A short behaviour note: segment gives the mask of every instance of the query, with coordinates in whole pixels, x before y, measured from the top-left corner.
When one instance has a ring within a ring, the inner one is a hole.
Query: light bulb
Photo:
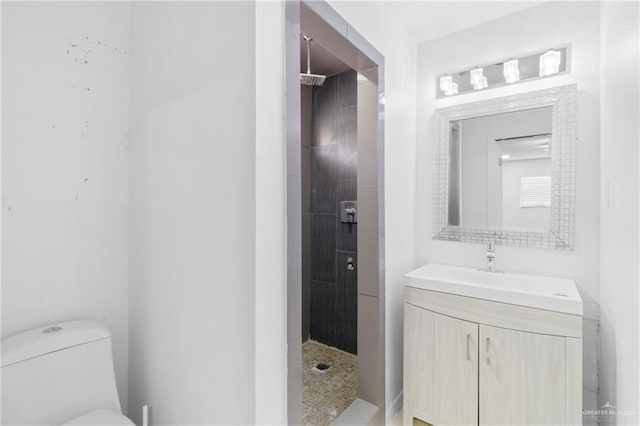
[[[451,75],[446,75],[441,77],[440,78],[440,88],[442,92],[446,94],[447,92],[451,91],[453,80]]]
[[[503,74],[505,78],[506,83],[514,83],[520,80],[518,62],[517,58],[504,62],[503,67]]]
[[[484,77],[483,73],[483,69],[479,67],[476,67],[476,68],[470,71],[470,84],[475,88],[473,89],[479,90],[475,87],[482,84],[482,81]]]
[[[447,96],[451,96],[457,94],[458,94],[458,84],[454,82],[451,85],[451,86],[450,90],[446,91],[445,94]]]
[[[484,89],[488,87],[488,81],[486,76],[482,76],[478,83],[473,85],[473,89],[475,90],[479,90]]]
[[[561,59],[561,51],[550,50],[540,56],[539,61],[539,77],[547,76],[555,74],[559,72],[560,65]]]

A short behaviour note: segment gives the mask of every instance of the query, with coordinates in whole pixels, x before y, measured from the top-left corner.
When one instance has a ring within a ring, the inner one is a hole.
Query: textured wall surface
[[[51,323],[76,319],[93,319],[103,322],[111,329],[117,383],[122,405],[126,410],[128,347],[128,222],[127,218],[128,172],[130,4],[122,2],[2,2],[2,337]]]
[[[357,196],[357,84],[355,71],[348,71],[326,79],[323,86],[313,88],[310,148],[303,148],[303,157],[306,152],[309,156],[308,162],[303,158],[303,168],[307,163],[310,171],[309,188],[309,213],[304,215],[309,222],[309,250],[310,338],[355,354],[357,343],[357,224],[352,225],[340,223],[340,201],[355,201]],[[347,258],[352,258],[356,268],[352,271],[346,268]]]
[[[301,85],[301,171],[302,219],[302,326],[302,341],[304,342],[309,339],[310,333],[310,273],[309,269],[310,257],[310,223],[311,219],[309,198],[310,196],[310,179],[311,139],[311,128],[313,93],[313,86]]]

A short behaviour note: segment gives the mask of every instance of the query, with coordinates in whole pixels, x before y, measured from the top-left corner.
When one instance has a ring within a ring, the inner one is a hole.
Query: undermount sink
[[[522,306],[582,316],[583,312],[583,304],[575,283],[572,279],[504,272],[490,272],[467,267],[439,264],[427,264],[411,272],[406,275],[408,286],[417,288]]]

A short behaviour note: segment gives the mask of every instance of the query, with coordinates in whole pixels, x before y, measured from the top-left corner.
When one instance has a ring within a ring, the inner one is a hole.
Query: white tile
[[[379,246],[378,241],[378,220],[377,189],[370,189],[358,188],[358,203],[359,207],[358,216],[358,261],[359,265],[358,278],[358,293],[373,296],[378,296],[378,250]]]
[[[372,419],[378,409],[377,406],[359,398],[354,401],[351,404],[335,421],[330,424],[334,425],[365,425]]]
[[[361,294],[358,297],[358,397],[366,400],[370,402],[379,402],[380,389],[382,381],[380,377],[379,362],[379,338],[378,328],[379,298]]]

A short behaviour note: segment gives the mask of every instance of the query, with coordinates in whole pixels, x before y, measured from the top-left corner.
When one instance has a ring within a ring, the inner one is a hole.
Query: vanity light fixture
[[[480,90],[488,87],[488,82],[487,77],[483,75],[483,70],[480,66],[470,71],[470,82],[474,90]]]
[[[506,83],[510,84],[519,81],[520,77],[519,68],[517,59],[510,59],[512,60],[505,61],[503,65],[503,74],[505,78]]]
[[[506,56],[500,59],[485,63],[478,63],[468,69],[449,70],[445,73],[437,75],[433,81],[436,98],[444,98],[459,94],[470,93],[497,88],[508,85],[536,79],[554,77],[561,74],[570,72],[571,57],[569,45],[549,48],[520,56]]]
[[[559,72],[561,60],[561,52],[556,50],[550,50],[540,56],[539,61],[539,76],[541,77],[556,74]]]

